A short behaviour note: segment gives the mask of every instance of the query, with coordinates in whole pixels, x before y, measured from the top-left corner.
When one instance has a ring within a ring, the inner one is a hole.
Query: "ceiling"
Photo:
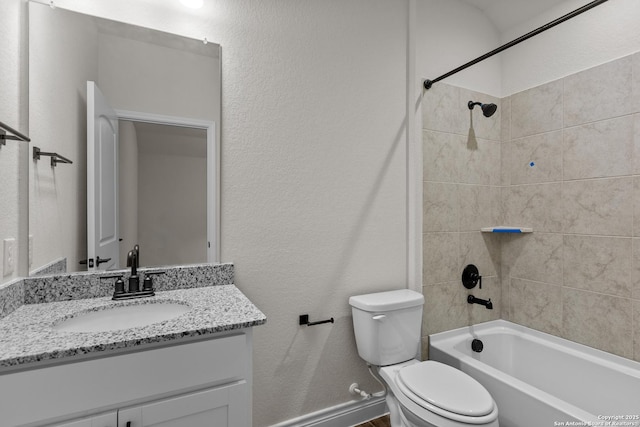
[[[481,10],[496,27],[501,33],[544,12],[544,11],[566,2],[568,0],[461,0],[464,2]],[[584,4],[589,3],[584,0]]]

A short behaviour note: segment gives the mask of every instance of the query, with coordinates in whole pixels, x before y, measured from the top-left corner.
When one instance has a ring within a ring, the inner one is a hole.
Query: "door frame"
[[[114,109],[118,120],[127,120],[127,121],[201,129],[206,130],[207,156],[207,239],[208,243],[207,252],[207,262],[212,263],[220,262],[220,145],[217,136],[216,122],[205,120],[141,112],[118,109]]]

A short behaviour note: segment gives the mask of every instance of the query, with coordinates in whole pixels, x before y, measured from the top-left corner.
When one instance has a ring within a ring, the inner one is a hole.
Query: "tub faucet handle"
[[[479,287],[479,289],[482,289],[482,276],[480,276],[478,268],[472,264],[468,264],[464,269],[462,275],[462,282],[465,288],[470,289],[474,288],[477,284]]]

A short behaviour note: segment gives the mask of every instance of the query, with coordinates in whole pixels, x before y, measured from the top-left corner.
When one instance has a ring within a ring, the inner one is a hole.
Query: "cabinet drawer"
[[[10,426],[68,419],[105,409],[118,408],[194,389],[244,379],[250,371],[250,347],[247,334],[240,334],[203,341],[72,363],[0,376],[0,412],[3,418],[3,425]]]

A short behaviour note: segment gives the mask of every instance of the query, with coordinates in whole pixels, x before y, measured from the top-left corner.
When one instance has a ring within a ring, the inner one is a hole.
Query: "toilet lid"
[[[459,370],[439,362],[431,361],[426,361],[408,366],[400,369],[398,377],[408,390],[415,394],[419,398],[446,411],[466,416],[475,417],[487,415],[493,411],[494,407],[493,399],[486,389],[476,380]]]

